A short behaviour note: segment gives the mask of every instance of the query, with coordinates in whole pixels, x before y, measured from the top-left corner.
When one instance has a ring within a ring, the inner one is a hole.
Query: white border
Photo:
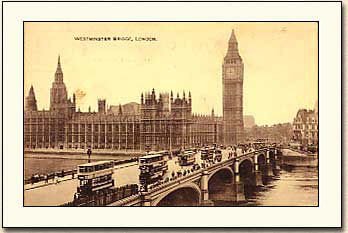
[[[55,2],[4,2],[3,7],[3,69],[4,93],[3,112],[3,170],[4,174],[3,187],[4,208],[3,227],[154,227],[292,227],[339,227],[341,223],[341,4],[337,2],[271,2],[189,3],[172,2],[170,3],[88,2],[59,3]],[[229,207],[171,208],[167,207],[147,208],[87,208],[23,207],[22,179],[23,113],[23,22],[24,21],[44,20],[59,21],[143,21],[211,21],[320,21],[320,63],[319,98],[320,122],[320,207]]]

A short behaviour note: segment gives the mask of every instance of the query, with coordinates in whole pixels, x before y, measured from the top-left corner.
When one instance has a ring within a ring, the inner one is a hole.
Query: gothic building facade
[[[190,91],[187,98],[184,92],[181,98],[178,93],[175,99],[172,93],[161,93],[157,97],[154,89],[150,92],[141,95],[139,108],[132,102],[133,111],[123,111],[121,104],[116,112],[111,108],[106,110],[106,99],[98,99],[98,112],[86,112],[76,111],[76,99],[74,93],[72,99],[68,97],[68,92],[63,80],[63,73],[59,56],[57,68],[50,92],[50,111],[38,111],[33,87],[30,88],[29,94],[26,98],[26,105],[24,115],[24,148],[29,149],[41,148],[68,149],[85,149],[89,147],[96,149],[129,150],[155,150],[185,148],[215,143],[222,143],[223,131],[222,117],[215,117],[214,112],[210,115],[198,115],[192,113],[192,100]]]
[[[233,29],[230,39],[228,43],[228,50],[223,62],[222,69],[223,95],[223,124],[224,144],[229,145],[235,144],[243,142],[244,127],[243,120],[243,89],[244,67],[243,60],[239,54],[238,47],[238,43]]]
[[[305,147],[310,146],[318,147],[319,134],[318,133],[318,110],[317,106],[312,110],[302,109],[298,110],[296,116],[293,121],[293,140],[301,145]]]

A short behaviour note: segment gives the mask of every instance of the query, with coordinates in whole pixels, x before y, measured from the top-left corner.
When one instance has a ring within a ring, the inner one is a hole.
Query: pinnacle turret
[[[122,108],[121,104],[119,104],[118,116],[119,115],[123,115]]]
[[[33,86],[31,85],[29,92],[29,96],[33,96],[35,99],[35,95]]]
[[[63,74],[60,61],[60,54],[58,57],[58,62],[55,74],[55,82],[63,82]]]
[[[25,110],[28,111],[37,111],[37,102],[35,96],[35,94],[33,86],[31,86],[29,92],[28,96],[26,98],[26,103]]]

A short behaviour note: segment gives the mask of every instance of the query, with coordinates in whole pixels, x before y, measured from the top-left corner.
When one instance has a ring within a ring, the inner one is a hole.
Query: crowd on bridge
[[[143,191],[147,190],[148,191],[169,182],[174,181],[180,178],[205,169],[217,163],[222,162],[215,159],[210,159],[212,160],[203,160],[200,164],[196,163],[191,166],[183,167],[181,167],[181,170],[177,171],[172,171],[170,176],[167,177],[152,184],[150,184],[146,187],[141,188],[140,190]],[[227,147],[227,148],[223,146],[219,147],[222,149],[227,149],[228,153],[228,155],[227,159],[230,159],[237,158],[238,155],[241,155],[247,153],[253,152],[253,151],[261,149],[265,147],[270,146],[263,143],[250,143],[248,144],[240,144],[232,146]],[[173,160],[173,157],[168,158]]]

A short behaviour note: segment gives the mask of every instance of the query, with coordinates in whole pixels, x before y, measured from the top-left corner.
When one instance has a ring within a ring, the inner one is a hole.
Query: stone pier
[[[267,177],[271,177],[274,176],[271,162],[270,161],[270,152],[271,151],[267,150],[266,155],[266,175]]]
[[[205,171],[202,172],[201,185],[201,189],[202,195],[201,206],[212,206],[215,204],[210,200],[209,199],[208,184],[209,172]]]
[[[262,173],[259,168],[258,159],[257,161],[258,156],[256,154],[254,157],[255,170],[254,172],[255,182],[255,186],[261,186],[263,185],[262,178]]]

